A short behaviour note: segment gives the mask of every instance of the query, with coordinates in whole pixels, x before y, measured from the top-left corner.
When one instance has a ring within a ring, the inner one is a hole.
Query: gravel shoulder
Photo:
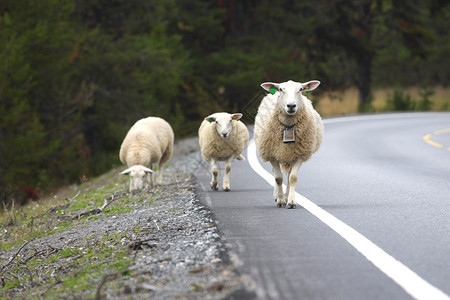
[[[204,166],[199,153],[197,138],[191,138],[176,143],[174,156],[164,174],[164,183],[152,189],[129,195],[127,179],[116,182],[120,168],[102,176],[95,183],[73,188],[81,191],[78,195],[39,216],[33,216],[22,224],[2,224],[0,258],[1,273],[0,298],[5,299],[61,298],[132,299],[252,299],[254,295],[250,278],[238,272],[237,267],[211,213],[199,200],[196,193],[198,186],[192,174],[193,170]],[[77,202],[92,197],[92,191],[98,191],[104,199],[104,210],[97,212],[98,203],[89,209],[76,209]],[[6,242],[19,232],[26,232],[24,243],[7,249]],[[40,225],[52,229],[55,233],[37,230]]]

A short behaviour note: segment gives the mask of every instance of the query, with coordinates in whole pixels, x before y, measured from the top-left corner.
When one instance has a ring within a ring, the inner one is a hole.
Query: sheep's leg
[[[218,168],[214,159],[213,158],[210,162],[211,168],[212,177],[211,184],[211,189],[215,190],[216,192],[218,189],[218,183],[217,179],[218,175]]]
[[[159,163],[158,173],[156,181],[157,184],[161,184],[162,182],[163,164],[161,163]]]
[[[148,185],[152,190],[153,186],[153,175],[151,174],[154,174],[150,172],[148,173],[147,174],[147,179]],[[153,164],[150,164],[149,168],[153,170]]]
[[[295,195],[295,188],[297,181],[298,172],[303,162],[300,160],[293,163],[289,173],[289,183],[287,187],[288,190],[289,188],[288,197],[288,203],[287,208],[296,208]]]
[[[274,195],[277,205],[277,207],[284,207],[286,206],[286,202],[284,197],[282,185],[283,181],[283,177],[280,165],[277,161],[270,161],[272,168],[275,180]]]
[[[290,188],[289,190],[290,182],[290,176],[292,169],[292,168],[291,166],[287,172],[286,171],[287,175],[287,183],[285,193],[285,199],[287,200],[289,198]]]
[[[223,190],[227,192],[230,191],[230,186],[229,175],[231,171],[231,164],[232,160],[229,160],[225,162],[225,174],[223,178]]]

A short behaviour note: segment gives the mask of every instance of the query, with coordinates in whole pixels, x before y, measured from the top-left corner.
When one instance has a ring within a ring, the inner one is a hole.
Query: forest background
[[[325,96],[337,103],[343,103],[347,90],[355,90],[356,111],[367,112],[379,111],[374,102],[375,89],[394,88],[381,110],[450,110],[449,98],[435,104],[432,97],[436,90],[447,90],[449,82],[450,54],[450,2],[445,0],[276,0],[126,0],[1,0],[0,7],[0,201],[5,205],[16,204],[67,184],[80,182],[109,170],[119,164],[118,153],[123,137],[135,121],[146,116],[161,116],[172,124],[177,138],[195,134],[201,119],[215,111],[242,112],[247,115],[246,123],[251,123],[256,108],[263,95],[259,84],[265,81],[281,82],[290,79],[301,81],[317,79],[323,83],[311,96],[320,113],[326,114]],[[419,98],[413,99],[406,89],[417,88]]]

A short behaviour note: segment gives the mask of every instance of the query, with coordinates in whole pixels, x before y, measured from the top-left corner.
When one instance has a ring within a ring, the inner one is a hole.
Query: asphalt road
[[[295,210],[277,208],[272,198],[272,187],[248,164],[251,147],[245,152],[247,160],[233,162],[230,179],[232,192],[212,191],[209,187],[210,176],[207,169],[199,169],[196,175],[203,189],[201,199],[212,211],[219,223],[219,228],[241,261],[241,272],[251,275],[255,283],[258,299],[434,299],[438,296],[448,299],[450,286],[450,113],[408,113],[349,117],[326,119],[324,141],[318,153],[300,168],[297,192],[366,238],[387,255],[417,276],[431,290],[419,288],[419,293],[409,290],[401,282],[412,285],[412,290],[419,285],[401,268],[394,268],[395,278],[390,275],[369,256],[300,204]],[[267,171],[271,171],[270,164],[261,164]],[[380,263],[389,266],[395,265],[388,260]]]

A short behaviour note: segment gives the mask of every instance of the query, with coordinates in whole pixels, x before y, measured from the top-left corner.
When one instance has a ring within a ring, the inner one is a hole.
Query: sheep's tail
[[[236,158],[238,160],[245,161],[245,160],[244,156],[240,155]]]

